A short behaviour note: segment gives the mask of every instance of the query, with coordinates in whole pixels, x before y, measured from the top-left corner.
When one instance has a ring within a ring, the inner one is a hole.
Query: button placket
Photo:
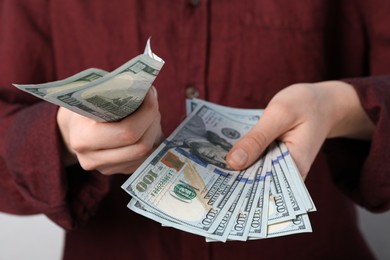
[[[189,4],[194,7],[198,7],[200,4],[201,0],[189,0]]]

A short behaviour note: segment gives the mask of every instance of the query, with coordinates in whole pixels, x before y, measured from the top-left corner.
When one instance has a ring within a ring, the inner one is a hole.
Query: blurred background
[[[45,216],[41,215],[23,217],[0,213],[0,260],[29,260],[33,259],[48,260],[60,260],[62,255],[62,250],[64,239],[64,234],[63,230],[48,220]],[[378,260],[386,260],[390,259],[390,212],[379,214],[373,214],[363,209],[358,208],[361,229],[365,236],[367,241],[375,254]]]

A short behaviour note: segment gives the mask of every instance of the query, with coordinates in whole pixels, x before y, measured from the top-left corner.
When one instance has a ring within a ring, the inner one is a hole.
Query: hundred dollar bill
[[[186,109],[187,115],[191,113],[196,107],[197,105],[202,104],[206,105],[214,109],[215,110],[225,114],[227,116],[228,116],[234,120],[237,120],[241,122],[253,125],[255,125],[260,118],[264,110],[262,109],[248,109],[236,108],[219,105],[214,103],[199,99],[195,98],[191,99],[186,99]]]
[[[260,197],[262,190],[264,187],[264,182],[266,174],[267,167],[269,160],[266,159],[266,161],[264,164],[264,157],[256,163],[256,169],[255,173],[254,180],[251,185],[247,192],[241,207],[232,224],[228,238],[230,240],[235,240],[246,241],[250,230],[251,223],[255,216],[256,205]]]
[[[283,186],[286,188],[288,196],[287,199],[291,205],[295,215],[299,215],[307,212],[306,205],[305,207],[304,199],[299,189],[293,179],[290,173],[288,172],[286,167],[281,167],[283,158],[276,144],[273,144],[273,148],[271,152],[272,154],[272,164],[278,176],[280,176],[280,181],[284,182]]]
[[[142,203],[147,205],[159,214],[173,220],[189,232],[203,232],[203,236],[209,236],[215,231],[237,196],[240,192],[247,171],[233,171],[227,164],[225,158],[227,153],[232,146],[240,137],[251,129],[251,125],[232,120],[224,115],[206,106],[202,105],[197,107],[193,112],[155,151],[122,186],[127,192]]]
[[[286,145],[282,142],[278,142],[277,144],[279,151],[280,156],[278,156],[280,165],[284,172],[288,173],[292,178],[292,181],[298,189],[300,195],[303,199],[307,212],[317,211],[315,205],[299,172],[288,150]]]
[[[141,215],[149,218],[161,223],[163,225],[167,226],[171,226],[173,225],[168,225],[165,223],[170,223],[172,220],[166,217],[161,215],[156,212],[151,208],[134,198],[132,198],[128,204],[127,207],[137,213]]]
[[[129,204],[129,208],[142,215],[147,216],[152,219],[160,223],[164,226],[168,226],[192,233],[200,235],[205,236],[207,242],[214,241],[218,241],[225,242],[229,233],[230,227],[227,227],[230,218],[236,214],[232,211],[237,211],[236,206],[238,207],[242,200],[241,195],[245,187],[246,183],[253,181],[247,176],[251,173],[251,169],[247,171],[241,171],[236,181],[229,189],[231,193],[234,193],[234,196],[225,196],[225,199],[223,205],[230,205],[229,210],[223,216],[221,211],[220,217],[215,220],[214,223],[218,224],[215,231],[211,234],[202,230],[197,229],[190,226],[182,225],[184,224],[176,221],[178,220],[170,215],[162,215],[159,211],[154,208],[144,204],[133,197],[132,202]],[[218,212],[218,209],[214,211],[214,212]]]
[[[47,96],[53,93],[62,91],[67,90],[77,89],[81,86],[91,82],[106,75],[108,72],[100,69],[94,68],[89,69],[85,70],[78,73],[65,79],[57,81],[40,84],[28,84],[24,85],[18,84],[12,84],[16,87],[37,97],[49,101]]]
[[[250,236],[266,237],[266,231],[268,215],[268,205],[270,184],[271,168],[271,158],[267,153],[262,160],[263,161],[262,165],[259,169],[258,173],[260,173],[256,178],[255,186],[251,193],[249,198],[248,203],[243,210],[244,216],[240,216],[242,220],[237,219],[237,224],[242,223],[243,225],[235,225],[232,229],[228,239],[245,241]]]
[[[64,80],[49,83],[33,85],[27,85],[13,84],[18,88],[57,105],[65,107],[75,112],[98,121],[117,121],[133,113],[142,103],[147,92],[165,62],[151,51],[149,38],[147,42],[144,53],[132,59],[110,73],[97,69],[90,69],[77,74]]]
[[[179,181],[173,184],[173,186],[168,184],[166,189],[171,188],[173,189],[166,194],[166,191],[162,191],[161,197],[157,197],[157,201],[150,202],[134,197],[128,205],[128,208],[135,212],[154,220],[155,221],[160,223],[164,226],[172,227],[181,230],[206,237],[210,237],[218,241],[222,241],[222,238],[215,236],[211,233],[209,231],[198,228],[194,225],[186,225],[182,219],[193,222],[200,218],[200,211],[204,208],[208,210],[213,207],[207,205],[207,203],[203,201],[201,195],[194,194],[200,190],[196,184],[193,186]],[[163,187],[167,177],[158,180],[157,189]],[[190,171],[192,166],[186,169],[186,174],[191,175]],[[212,217],[213,211],[209,211],[210,217]],[[181,208],[173,208],[178,205]],[[151,175],[145,177],[149,179]],[[169,212],[173,212],[173,214],[169,214]],[[158,205],[153,205],[157,202]]]
[[[257,168],[256,178],[252,186],[245,197],[241,207],[241,212],[236,207],[235,210],[240,212],[232,219],[233,215],[229,211],[225,216],[223,222],[218,227],[217,231],[220,235],[225,232],[226,237],[226,229],[230,228],[231,229],[228,236],[228,240],[240,240],[244,241],[248,235],[251,225],[247,225],[247,221],[253,221],[253,225],[259,234],[262,226],[264,235],[265,237],[267,222],[267,215],[268,210],[265,210],[266,214],[260,214],[263,212],[262,208],[256,208],[253,204],[259,205],[263,204],[262,198],[264,197],[262,184],[264,184],[265,176],[260,176],[263,164],[263,160],[260,160],[257,165],[258,169]],[[228,116],[234,120],[253,125],[256,124],[263,112],[263,109],[244,109],[228,107],[216,104],[199,99],[193,98],[195,99],[187,99],[186,102],[187,115],[191,113],[198,105],[204,104]],[[209,238],[205,241],[216,241]],[[268,200],[268,195],[266,197]],[[230,222],[227,221],[228,218]]]
[[[264,180],[264,184],[260,191],[260,196],[255,206],[254,212],[249,222],[248,221],[249,226],[249,230],[248,234],[248,238],[265,238],[267,234],[268,217],[269,201],[270,190],[271,174],[271,163],[269,163]]]
[[[294,234],[312,232],[312,228],[309,219],[308,214],[297,215],[294,219],[274,224],[270,225],[267,226],[267,234],[266,238],[269,238],[290,235]],[[264,237],[257,237],[249,236],[247,240],[252,240],[261,239]]]
[[[277,173],[273,164],[271,166],[271,179],[269,203],[268,212],[268,224],[272,224],[282,222],[288,220],[294,219],[295,215],[289,196],[287,188],[284,184],[283,176]]]
[[[268,226],[267,234],[267,238],[282,236],[300,233],[312,232],[312,228],[309,219],[308,214],[302,214],[291,220],[271,225]]]
[[[235,222],[236,217],[239,215],[239,212],[250,189],[253,185],[258,167],[258,165],[253,165],[249,170],[245,172],[244,178],[244,182],[240,182],[241,186],[234,189],[239,189],[239,193],[236,196],[234,200],[231,204],[228,210],[220,221],[218,226],[216,230],[215,230],[213,234],[219,237],[221,237],[221,241],[226,241],[230,233]],[[214,240],[206,238],[207,243]]]

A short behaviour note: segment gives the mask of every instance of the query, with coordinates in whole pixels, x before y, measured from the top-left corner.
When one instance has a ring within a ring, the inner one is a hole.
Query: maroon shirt
[[[390,72],[390,1],[360,0],[341,1],[317,0],[284,1],[268,0],[231,1],[227,0],[144,0],[97,0],[91,1],[1,0],[0,9],[0,210],[8,213],[21,214],[43,213],[67,230],[64,259],[226,259],[370,259],[370,254],[357,228],[353,200],[372,211],[383,211],[390,208],[390,151],[389,128]],[[158,92],[164,132],[168,134],[184,119],[186,94],[199,93],[199,97],[224,105],[252,108],[264,108],[275,93],[292,83],[351,78],[365,109],[376,126],[372,142],[355,141],[345,139],[331,140],[319,154],[310,171],[306,184],[319,211],[309,214],[314,233],[245,242],[206,243],[202,237],[164,227],[127,209],[126,205],[130,198],[120,187],[128,176],[105,177],[96,172],[85,172],[77,166],[65,169],[61,162],[62,143],[56,124],[57,107],[18,90],[10,83],[38,83],[62,79],[89,67],[96,67],[110,71],[142,52],[148,36],[152,36],[152,50],[165,60],[166,64],[155,82]]]

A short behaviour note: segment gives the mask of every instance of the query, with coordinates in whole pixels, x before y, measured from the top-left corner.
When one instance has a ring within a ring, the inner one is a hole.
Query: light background
[[[29,260],[33,259],[48,260],[60,260],[62,255],[62,250],[64,239],[64,232],[57,226],[48,220],[45,216],[41,215],[23,217],[0,213],[0,260]],[[390,212],[379,214],[373,214],[359,208],[358,210],[359,214],[361,228],[369,244],[379,260],[386,260],[390,259]]]

